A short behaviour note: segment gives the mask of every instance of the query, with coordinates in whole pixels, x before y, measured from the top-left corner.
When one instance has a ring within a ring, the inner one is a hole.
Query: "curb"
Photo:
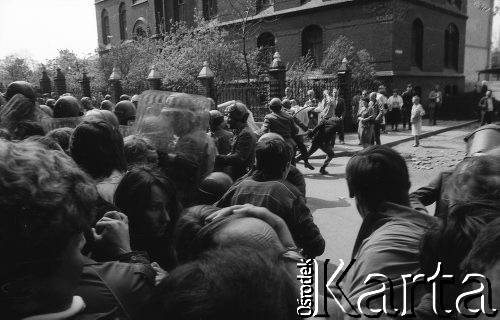
[[[420,139],[426,138],[435,135],[445,132],[465,127],[478,122],[478,120],[470,121],[456,125],[424,133],[424,134],[420,135]],[[403,139],[381,144],[385,146],[391,147],[407,142],[415,140],[413,137],[401,138]],[[335,152],[335,158],[339,157],[352,156],[356,154],[359,150],[357,151],[345,151]],[[326,158],[326,155],[319,155],[315,156],[312,156],[308,159],[322,159]]]

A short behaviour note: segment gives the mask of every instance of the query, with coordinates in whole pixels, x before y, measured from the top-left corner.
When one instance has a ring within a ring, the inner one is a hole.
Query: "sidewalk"
[[[438,125],[433,126],[425,125],[429,122],[426,118],[422,127],[422,133],[420,136],[421,139],[444,132],[464,127],[477,122],[477,120],[469,121],[450,121],[442,120],[438,122]],[[363,149],[359,144],[357,133],[345,133],[345,144],[341,146],[338,142],[338,135],[336,140],[334,149],[336,157],[351,156]],[[401,126],[398,132],[389,131],[385,134],[381,134],[381,139],[382,145],[391,147],[408,141],[412,141],[413,137],[410,130],[401,131]],[[310,157],[312,159],[321,159],[325,158],[325,154],[320,150]],[[306,141],[306,146],[310,147],[310,141]],[[386,127],[390,129],[390,126]]]

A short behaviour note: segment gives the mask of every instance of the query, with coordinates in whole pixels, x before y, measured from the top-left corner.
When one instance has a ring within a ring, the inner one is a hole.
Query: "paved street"
[[[307,186],[307,200],[316,222],[326,240],[326,249],[324,255],[320,259],[331,259],[331,263],[337,263],[339,258],[350,260],[352,247],[361,222],[361,219],[356,209],[353,199],[349,198],[347,186],[345,179],[345,167],[350,157],[340,157],[334,159],[327,169],[331,175],[324,176],[319,174],[318,170],[322,163],[321,159],[310,160],[317,171],[306,170],[301,163],[297,166],[305,175]],[[407,161],[410,172],[412,186],[410,190],[414,190],[424,185],[441,171],[453,168],[465,155],[465,144],[463,140],[464,136],[476,128],[477,123],[463,128],[442,133],[421,140],[421,146],[417,148],[412,147],[413,141],[403,143],[394,147]],[[338,148],[358,149],[354,136],[350,134],[350,137],[346,137],[346,145]],[[395,139],[396,134],[382,135],[382,143]],[[409,135],[406,132],[398,135]]]

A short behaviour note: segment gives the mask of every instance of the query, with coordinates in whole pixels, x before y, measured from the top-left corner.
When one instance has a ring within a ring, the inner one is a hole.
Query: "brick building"
[[[213,19],[221,26],[231,31],[242,22],[234,7],[241,13],[249,9],[249,23],[259,22],[247,39],[247,45],[251,48],[260,47],[279,51],[284,62],[291,62],[310,51],[319,65],[323,52],[339,35],[344,35],[354,41],[357,47],[367,49],[373,57],[377,75],[391,88],[403,88],[409,82],[421,88],[423,97],[426,97],[431,87],[437,83],[450,94],[458,94],[464,90],[465,71],[473,73],[481,65],[489,62],[489,56],[484,53],[489,50],[489,22],[483,22],[485,16],[475,13],[475,20],[467,22],[467,14],[474,7],[466,0],[180,0],[96,0],[95,4],[99,37],[99,47],[104,48],[131,39],[138,34],[149,32],[154,34],[168,29],[170,20],[184,20],[191,24],[196,8],[200,9],[206,18]],[[473,33],[465,34],[473,22]],[[481,33],[481,37],[476,37],[476,33]]]

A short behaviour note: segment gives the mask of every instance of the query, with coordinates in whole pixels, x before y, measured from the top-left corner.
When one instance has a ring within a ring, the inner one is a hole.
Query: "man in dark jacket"
[[[266,208],[283,219],[289,228],[296,243],[302,249],[305,256],[311,258],[321,255],[325,248],[325,242],[317,226],[314,222],[311,212],[306,205],[304,196],[292,185],[285,179],[289,171],[292,156],[290,148],[283,140],[273,139],[258,142],[256,148],[256,164],[255,171],[249,176],[235,183],[216,205],[222,208],[246,203]]]
[[[227,123],[230,129],[232,129],[235,137],[231,148],[231,152],[227,155],[217,155],[215,161],[215,167],[229,167],[229,171],[231,176],[234,181],[236,180],[248,172],[254,163],[255,153],[255,146],[257,138],[254,132],[248,127],[247,120],[249,116],[249,112],[245,105],[240,102],[235,102],[226,108],[225,112],[227,116]]]

